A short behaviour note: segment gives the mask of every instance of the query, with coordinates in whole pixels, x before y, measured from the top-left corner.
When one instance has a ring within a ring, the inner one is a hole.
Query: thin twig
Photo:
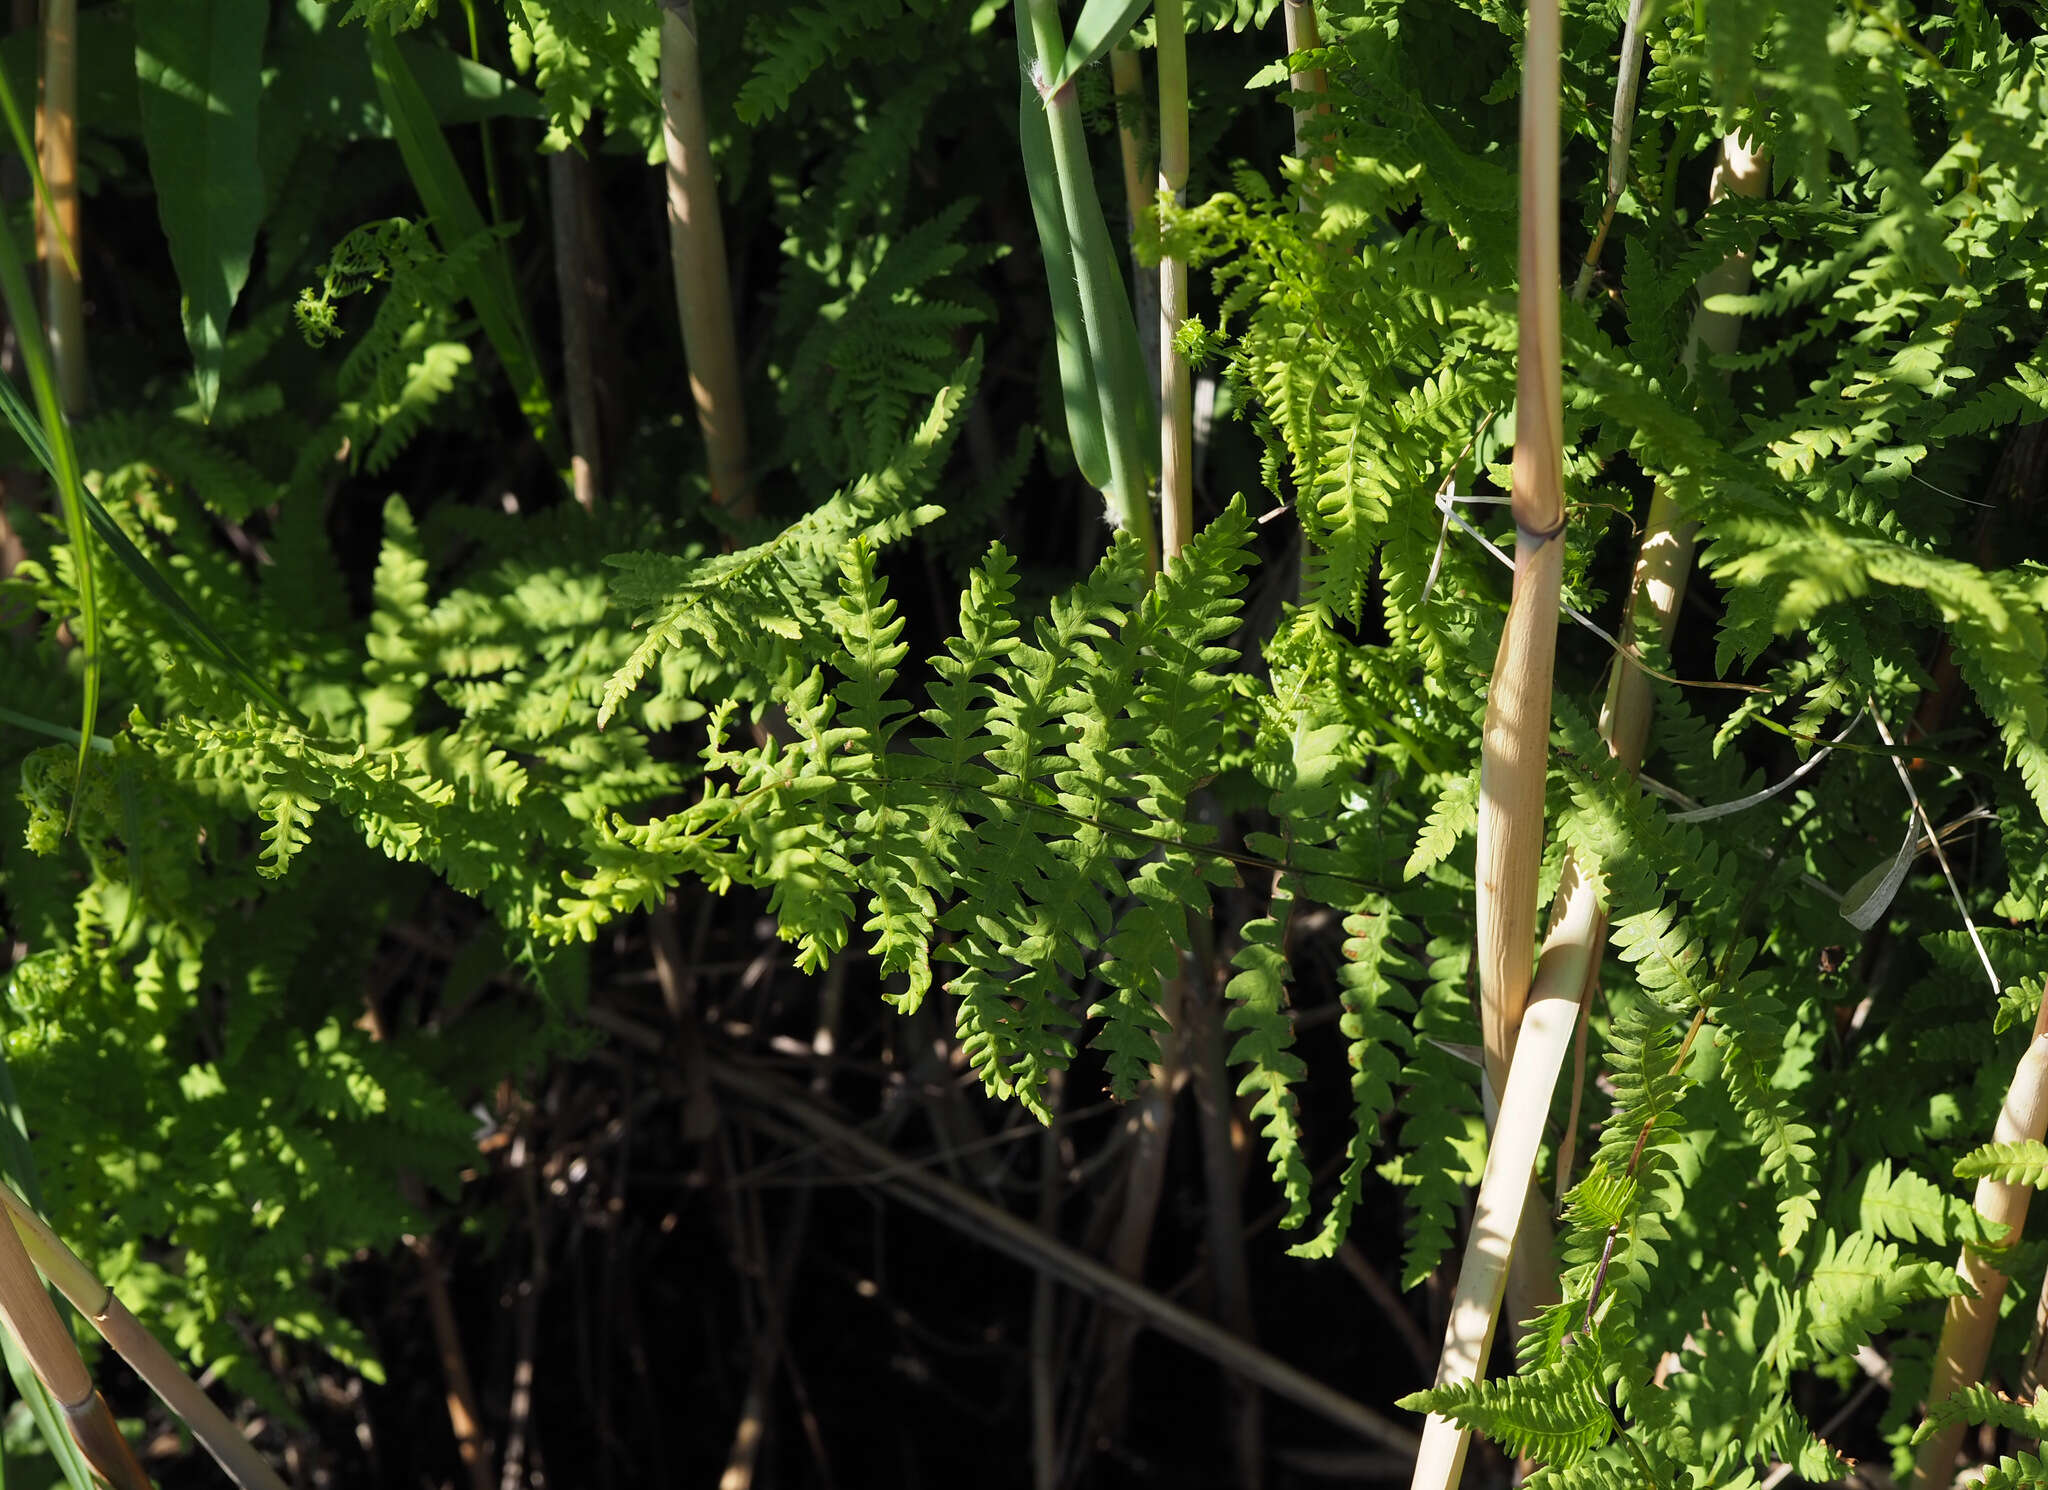
[[[1058,1391],[1059,1367],[1056,1284],[1048,1272],[1035,1274],[1029,1351],[1033,1422],[1033,1490],[1058,1490],[1060,1479]],[[1065,1073],[1056,1070],[1049,1073],[1045,1101],[1051,1119],[1041,1130],[1038,1226],[1048,1237],[1057,1239],[1060,1205],[1064,1190],[1064,1167],[1061,1156],[1063,1123],[1061,1111]]]
[[[1894,754],[1891,761],[1908,796],[1913,811],[1943,873],[1971,943],[1987,976],[1994,1003],[2002,994],[2003,988],[1975,922],[1971,915],[1939,834],[1934,826],[1903,762]],[[1870,699],[1868,711],[1884,744],[1889,748],[1895,748],[1895,743],[1873,699]]]
[[[886,1188],[905,1203],[1034,1268],[1049,1272],[1080,1292],[1140,1315],[1149,1327],[1360,1437],[1408,1454],[1417,1447],[1416,1437],[1387,1418],[1202,1318],[1125,1279],[1092,1258],[1045,1236],[1038,1228],[943,1178],[913,1169],[889,1181]],[[725,1061],[712,1065],[713,1080],[727,1091],[768,1108],[796,1127],[870,1166],[886,1165],[892,1157],[890,1151],[774,1081]]]
[[[1337,1260],[1368,1294],[1384,1318],[1392,1325],[1426,1378],[1434,1365],[1434,1355],[1420,1327],[1409,1313],[1401,1298],[1351,1241],[1339,1243],[1335,1256]]]

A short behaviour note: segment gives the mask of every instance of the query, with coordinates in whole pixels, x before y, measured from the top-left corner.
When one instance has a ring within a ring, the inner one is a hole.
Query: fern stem
[[[75,416],[85,407],[86,386],[79,248],[81,243],[77,135],[77,0],[45,0],[43,19],[43,71],[38,150],[41,170],[47,186],[47,211],[39,217],[50,347],[65,411]]]
[[[691,0],[663,0],[659,65],[672,274],[691,391],[704,441],[713,500],[738,517],[752,515],[753,502],[746,450],[746,434],[725,248],[703,104],[696,23]]]
[[[1192,535],[1192,383],[1190,366],[1176,348],[1175,337],[1187,313],[1187,263],[1183,256],[1165,255],[1160,261],[1159,332],[1161,475],[1161,546],[1163,559],[1170,562]],[[1155,7],[1160,124],[1159,190],[1177,207],[1184,204],[1189,161],[1189,117],[1184,18],[1181,0],[1159,0]]]
[[[176,1364],[162,1345],[10,1187],[0,1184],[0,1203],[30,1260],[130,1365],[155,1394],[193,1430],[194,1434],[235,1482],[246,1490],[284,1490],[284,1483],[212,1401]]]
[[[1973,1249],[1965,1245],[1956,1266],[1969,1288],[1949,1300],[1926,1400],[1932,1405],[1981,1380],[2008,1279]],[[2048,1001],[2044,1003],[2035,1020],[2031,1041],[2017,1065],[1994,1129],[1993,1142],[2041,1141],[2048,1133]],[[1939,1429],[1918,1448],[1908,1490],[1928,1490],[1949,1485],[1966,1423],[1960,1416]],[[1979,1181],[1974,1199],[1976,1211],[1995,1225],[2012,1228],[2008,1240],[2016,1241],[2027,1215],[2034,1188],[1987,1177]]]

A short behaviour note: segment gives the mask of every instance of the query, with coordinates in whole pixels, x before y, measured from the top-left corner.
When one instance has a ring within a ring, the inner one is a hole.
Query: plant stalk
[[[1135,347],[1135,330],[1094,183],[1078,101],[1072,82],[1047,90],[1048,78],[1032,77],[1045,111],[1089,360],[1092,365],[1107,451],[1110,511],[1118,527],[1131,531],[1154,566],[1158,555],[1150,509],[1146,458],[1139,445],[1142,423],[1131,401],[1143,396],[1144,373]],[[1065,41],[1055,0],[1028,0],[1029,19],[1039,50],[1039,72],[1064,53]]]
[[[1294,97],[1293,104],[1294,154],[1306,164],[1310,164],[1310,151],[1322,142],[1316,138],[1317,127],[1312,120],[1329,115],[1330,107],[1327,102],[1309,102],[1305,96],[1320,98],[1327,93],[1327,72],[1321,66],[1290,73],[1290,86]],[[1313,0],[1285,0],[1283,11],[1286,44],[1290,55],[1319,49],[1322,44]],[[1318,169],[1328,169],[1333,163],[1326,154],[1316,158],[1313,163]]]
[[[1193,535],[1192,488],[1193,465],[1191,368],[1174,344],[1180,325],[1188,314],[1186,258],[1169,254],[1160,260],[1159,331],[1161,474],[1161,545],[1163,561],[1170,561]],[[1189,162],[1189,113],[1183,0],[1158,0],[1155,6],[1160,125],[1159,190],[1177,207],[1184,205]]]
[[[1061,180],[1062,205],[1076,249],[1073,261],[1090,358],[1098,370],[1097,391],[1102,404],[1110,475],[1110,500],[1117,525],[1133,532],[1153,561],[1157,561],[1142,459],[1134,448],[1131,418],[1116,406],[1109,377],[1100,375],[1114,357],[1107,330],[1112,301],[1122,301],[1121,286],[1104,282],[1113,279],[1100,255],[1090,251],[1077,179],[1089,171],[1078,104],[1071,83],[1046,100],[1054,155]]]
[[[1486,1073],[1494,1094],[1503,1093],[1530,983],[1536,911],[1536,877],[1543,849],[1543,807],[1563,548],[1561,350],[1559,309],[1558,176],[1559,22],[1557,0],[1532,0],[1528,13],[1521,115],[1521,202],[1517,433],[1513,455],[1512,508],[1518,533],[1512,601],[1497,653],[1484,724],[1477,836],[1477,951]]]
[[[1926,1401],[1934,1404],[1981,1380],[2008,1277],[1965,1245],[1956,1266],[1971,1291],[1949,1299]],[[2048,1133],[2048,1002],[2036,1017],[2030,1042],[2017,1066],[1994,1129],[1993,1142],[2041,1141]],[[1932,1435],[1918,1449],[1908,1490],[1937,1490],[1950,1484],[1965,1425],[1958,1419]],[[2033,1187],[1986,1178],[1979,1181],[1973,1204],[1988,1221],[2011,1229],[2008,1239],[2015,1242],[2026,1221]]]
[[[45,298],[50,348],[65,412],[75,416],[84,409],[86,396],[80,252],[80,209],[77,137],[77,0],[43,0],[43,69],[39,144],[40,168],[47,186],[47,203],[39,212],[39,241],[45,277]]]
[[[1523,1019],[1517,1053],[1501,1096],[1498,1120],[1489,1147],[1438,1366],[1437,1385],[1478,1378],[1490,1352],[1550,1102],[1577,1024],[1591,946],[1590,928],[1599,911],[1595,885],[1583,877],[1574,883],[1558,926],[1546,942],[1543,960]],[[1449,1490],[1458,1483],[1471,1435],[1434,1412],[1426,1423],[1411,1485],[1412,1490]]]
[[[663,117],[670,247],[674,287],[691,391],[705,445],[712,498],[738,518],[752,515],[753,505],[728,269],[702,97],[696,22],[691,0],[662,0],[659,72]]]

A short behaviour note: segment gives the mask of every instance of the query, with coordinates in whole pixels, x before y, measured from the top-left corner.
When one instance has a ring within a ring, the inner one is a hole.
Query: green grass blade
[[[154,0],[135,9],[135,60],[144,138],[154,191],[180,287],[182,320],[194,361],[197,401],[202,419],[209,419],[218,396],[227,322],[248,276],[255,238],[264,214],[264,192],[258,161],[258,125],[268,0]]]
[[[406,167],[445,250],[489,231],[429,104],[392,36],[373,24],[368,33],[369,53],[378,91]],[[511,381],[529,425],[558,468],[568,463],[554,427],[550,399],[524,318],[508,256],[500,241],[465,276],[464,290]]]
[[[71,544],[79,606],[79,643],[84,661],[79,752],[75,769],[71,816],[75,817],[90,737],[97,719],[101,685],[101,632],[91,546],[86,537],[85,495],[69,425],[64,413],[38,309],[10,223],[0,213],[0,292],[13,325],[35,401],[64,525]],[[36,153],[4,72],[0,69],[0,110],[4,112],[22,158],[34,160]]]
[[[33,716],[23,714],[0,705],[0,723],[69,743],[76,743],[80,737],[75,729]],[[109,737],[96,735],[89,738],[90,748],[101,753],[111,753],[114,744]]]
[[[96,496],[81,485],[80,496],[86,524],[104,543],[115,562],[154,599],[181,633],[215,666],[237,681],[251,696],[285,718],[296,717],[288,702],[216,633],[131,540]],[[0,378],[0,412],[52,479],[57,479],[56,457],[45,432],[12,384]]]
[[[1106,54],[1129,30],[1148,7],[1150,0],[1088,0],[1075,22],[1063,59],[1051,79],[1051,88],[1063,87],[1082,69]]]
[[[61,1416],[61,1411],[30,1367],[10,1331],[0,1330],[0,1351],[4,1351],[6,1367],[71,1490],[95,1490],[97,1483]],[[42,1202],[32,1150],[28,1140],[25,1120],[4,1054],[0,1050],[0,1175],[33,1207],[41,1212]]]

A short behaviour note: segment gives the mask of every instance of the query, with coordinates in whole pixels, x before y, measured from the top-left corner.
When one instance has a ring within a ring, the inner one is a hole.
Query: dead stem
[[[728,1062],[715,1062],[711,1068],[715,1084],[768,1113],[733,1108],[735,1117],[790,1141],[799,1133],[822,1141],[824,1157],[842,1156],[874,1171],[897,1170],[876,1181],[878,1187],[972,1239],[1055,1276],[1072,1288],[1142,1317],[1148,1327],[1359,1437],[1410,1454],[1418,1445],[1415,1436],[1378,1413],[1208,1321],[1123,1278],[1093,1258],[1046,1236],[1039,1228],[925,1168],[902,1169],[902,1156],[835,1119],[780,1082]]]

